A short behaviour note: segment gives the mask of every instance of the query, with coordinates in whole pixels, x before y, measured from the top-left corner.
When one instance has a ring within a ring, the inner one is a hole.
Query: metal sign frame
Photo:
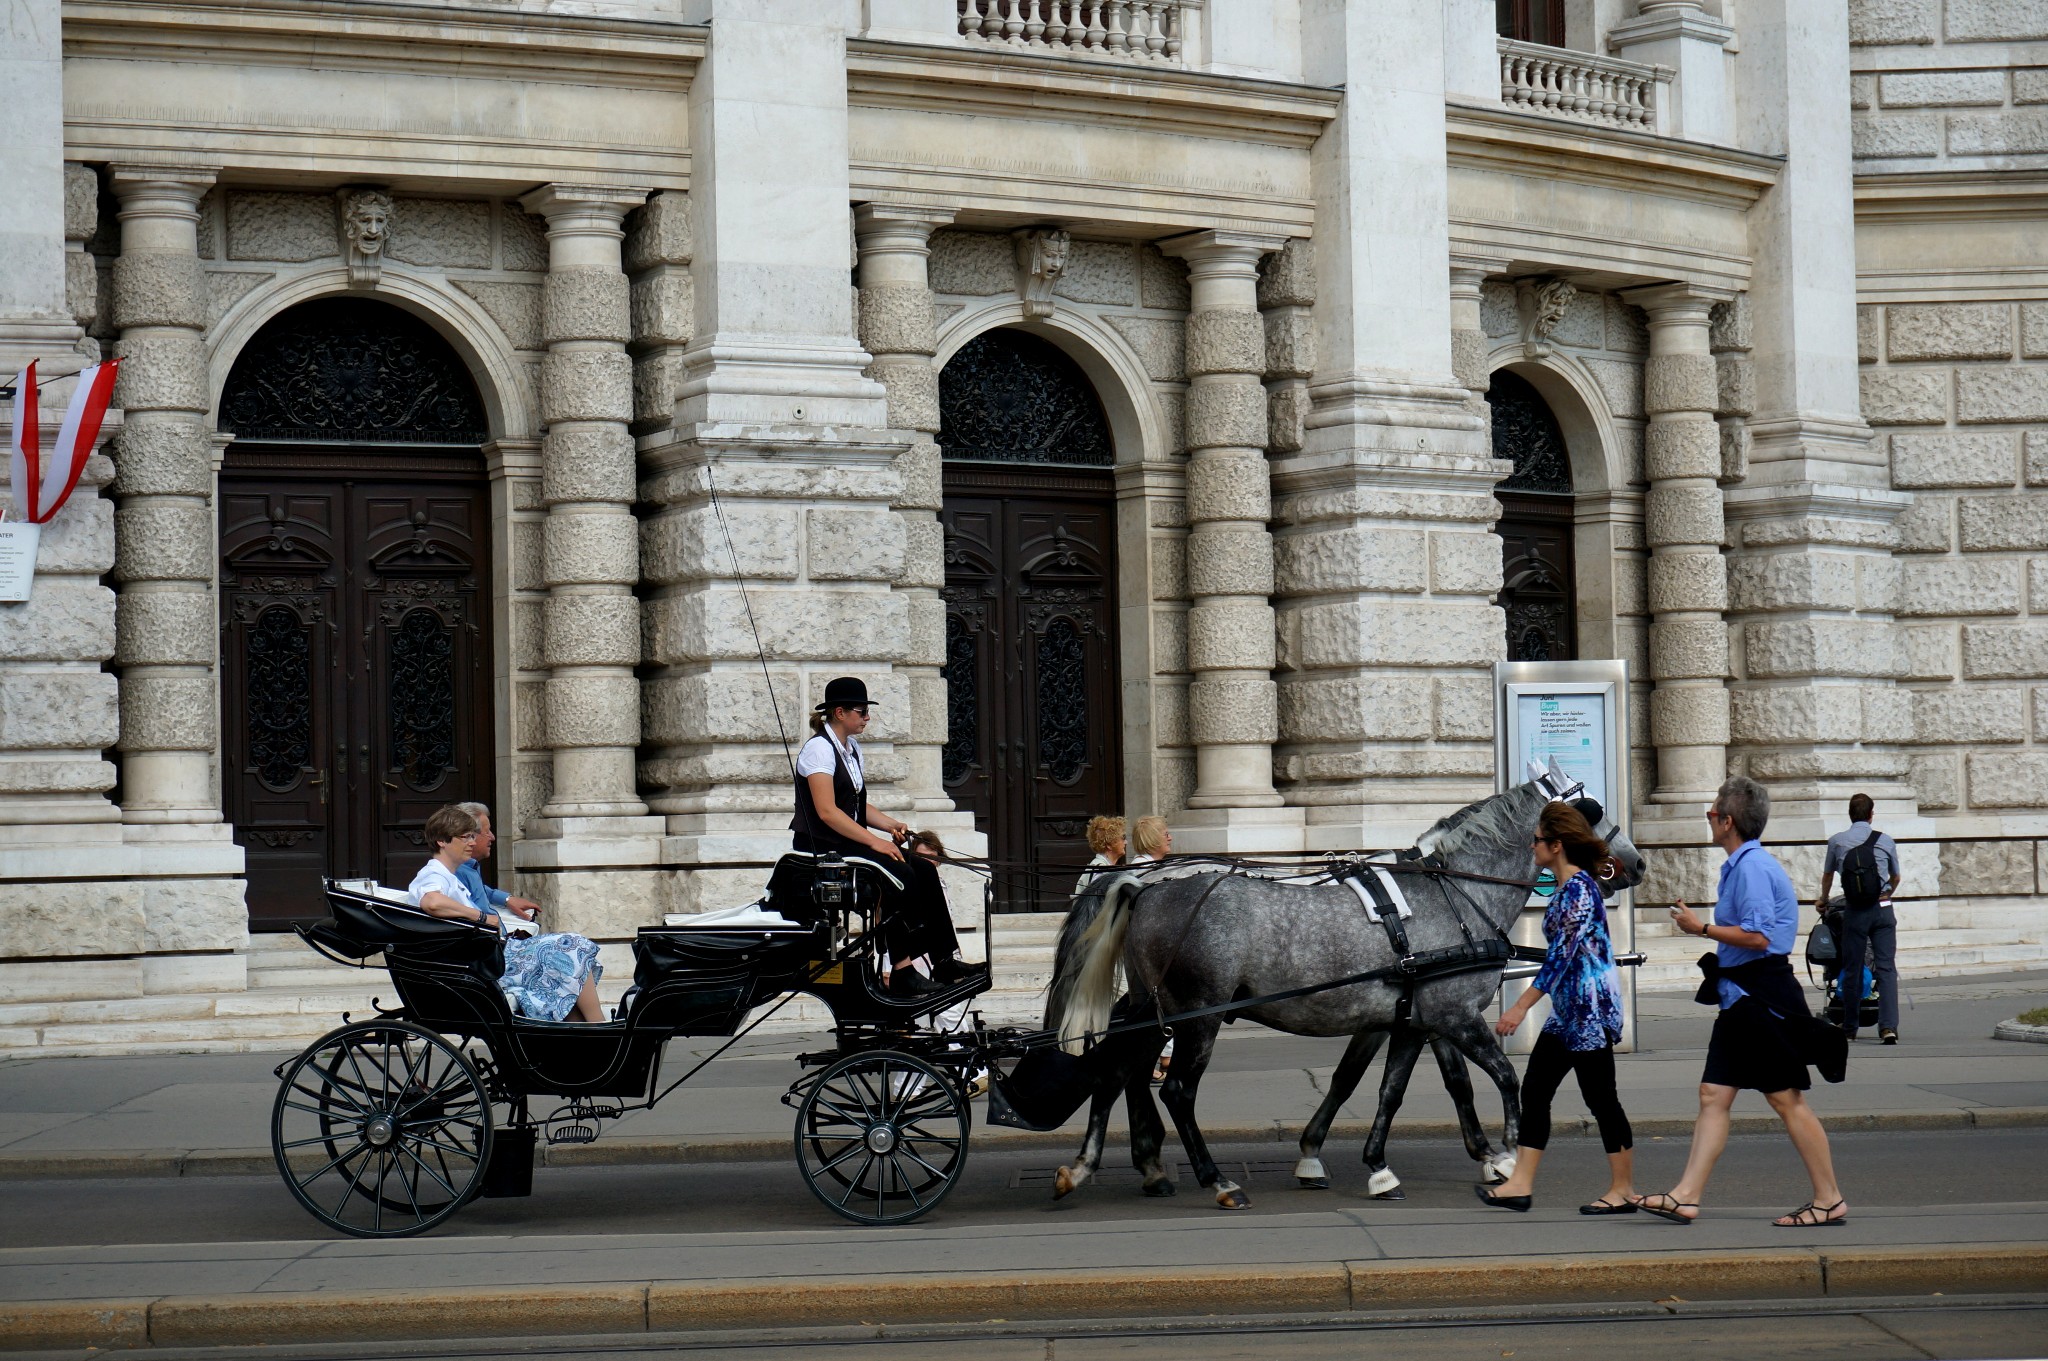
[[[1547,662],[1495,662],[1496,745],[1498,786],[1503,791],[1526,779],[1518,700],[1527,696],[1602,696],[1605,743],[1603,772],[1605,791],[1587,788],[1618,826],[1628,827],[1633,802],[1630,778],[1628,665],[1624,659]],[[1632,893],[1623,893],[1609,904],[1610,930],[1617,953],[1636,948]],[[1631,1053],[1637,1048],[1637,1016],[1634,969],[1620,970],[1627,1031],[1616,1050]],[[1534,895],[1512,934],[1516,944],[1542,946],[1541,913],[1545,899]],[[1509,1053],[1529,1053],[1548,1013],[1547,998],[1505,1045]],[[1518,996],[1523,982],[1518,979],[1506,983],[1507,998]]]

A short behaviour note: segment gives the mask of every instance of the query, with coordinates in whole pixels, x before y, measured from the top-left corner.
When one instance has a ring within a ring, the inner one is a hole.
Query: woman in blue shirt
[[[1497,1207],[1523,1211],[1530,1209],[1534,1181],[1550,1132],[1550,1103],[1567,1072],[1576,1072],[1580,1091],[1598,1126],[1610,1167],[1610,1185],[1599,1198],[1579,1208],[1583,1215],[1633,1214],[1632,1130],[1617,1095],[1614,1048],[1623,1033],[1623,1011],[1602,893],[1594,875],[1609,859],[1609,850],[1576,808],[1554,801],[1542,813],[1532,845],[1538,867],[1550,871],[1560,884],[1545,910],[1543,929],[1548,952],[1541,971],[1495,1026],[1502,1038],[1514,1034],[1540,997],[1550,996],[1553,1008],[1539,1036],[1523,1078],[1520,1144],[1514,1173],[1494,1192],[1475,1186],[1479,1200]]]

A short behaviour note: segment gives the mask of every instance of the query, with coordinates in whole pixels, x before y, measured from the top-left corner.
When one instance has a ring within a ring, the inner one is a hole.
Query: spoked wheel
[[[930,1212],[950,1191],[965,1167],[970,1123],[967,1103],[951,1080],[925,1061],[903,1052],[882,1050],[849,1055],[828,1067],[811,1086],[799,1107],[795,1141],[797,1162],[812,1192],[835,1213],[863,1224],[902,1224]]]
[[[273,1149],[279,1170],[296,1199],[320,1221],[341,1232],[360,1237],[397,1237],[421,1233],[440,1223],[480,1191],[493,1140],[488,1094],[478,1073],[454,1046],[438,1035],[410,1022],[386,1021],[348,1025],[316,1041],[287,1068],[272,1114]]]

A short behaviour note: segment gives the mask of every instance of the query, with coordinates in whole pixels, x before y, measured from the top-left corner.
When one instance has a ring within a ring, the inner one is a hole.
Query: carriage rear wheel
[[[965,1167],[970,1123],[967,1102],[952,1081],[931,1065],[908,1053],[883,1050],[851,1054],[833,1063],[811,1085],[799,1108],[795,1136],[796,1160],[812,1192],[835,1213],[864,1224],[905,1224],[929,1212],[951,1191]]]
[[[480,1076],[454,1045],[433,1032],[407,1021],[377,1021],[346,1025],[315,1042],[287,1067],[272,1113],[273,1149],[279,1171],[296,1199],[315,1217],[336,1230],[359,1237],[397,1237],[421,1233],[441,1223],[481,1190],[493,1135],[488,1095]]]

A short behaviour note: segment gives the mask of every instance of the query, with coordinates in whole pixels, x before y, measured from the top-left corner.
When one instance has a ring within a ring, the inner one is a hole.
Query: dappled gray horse
[[[1353,890],[1344,884],[1298,885],[1243,874],[1211,873],[1151,882],[1127,872],[1111,878],[1094,913],[1078,904],[1063,935],[1049,996],[1048,1021],[1073,1046],[1109,1027],[1120,962],[1130,990],[1117,1019],[1139,1022],[1395,967],[1398,956],[1385,930],[1370,920]],[[1525,902],[1535,870],[1529,839],[1554,786],[1533,780],[1460,811],[1432,827],[1421,842],[1451,874],[1404,873],[1398,877],[1413,916],[1404,923],[1411,955],[1474,953],[1487,942],[1500,942]],[[1504,1100],[1506,1148],[1514,1149],[1519,1118],[1518,1082],[1485,1014],[1500,984],[1501,961],[1487,967],[1411,980],[1389,976],[1246,1008],[1237,1014],[1290,1033],[1331,1037],[1405,1025],[1417,1036],[1437,1036],[1492,1077]],[[1120,1090],[1130,1106],[1132,1154],[1149,1195],[1173,1193],[1159,1157],[1164,1131],[1144,1080],[1164,1032],[1143,1026],[1105,1039],[1087,1136],[1074,1166],[1062,1170],[1055,1189],[1062,1195],[1086,1181],[1099,1161],[1108,1115]],[[1250,1203],[1240,1187],[1220,1176],[1194,1117],[1195,1101],[1223,1016],[1209,1015],[1177,1023],[1175,1059],[1160,1093],[1201,1186],[1214,1188],[1219,1206],[1235,1209]]]
[[[1473,1088],[1465,1060],[1450,1043],[1409,1026],[1364,1029],[1354,1036],[1333,1074],[1326,1097],[1305,1128],[1300,1142],[1301,1158],[1294,1173],[1304,1189],[1327,1189],[1330,1183],[1319,1154],[1339,1108],[1350,1099],[1378,1050],[1391,1038],[1375,1121],[1362,1152],[1369,1173],[1368,1192],[1378,1199],[1403,1199],[1399,1179],[1385,1163],[1385,1146],[1393,1118],[1400,1109],[1414,1067],[1425,1044],[1432,1050],[1454,1104],[1467,1153],[1483,1167],[1487,1181],[1503,1181],[1513,1170],[1515,1155],[1513,1149],[1495,1150],[1489,1142],[1474,1105]],[[1586,814],[1611,853],[1610,876],[1598,879],[1607,899],[1640,883],[1648,868],[1642,854],[1597,803],[1579,799],[1573,804]],[[1555,786],[1557,776],[1545,782]]]

